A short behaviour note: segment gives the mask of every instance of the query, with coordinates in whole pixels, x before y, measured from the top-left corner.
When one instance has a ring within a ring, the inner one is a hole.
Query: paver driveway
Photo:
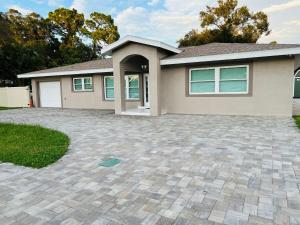
[[[13,110],[0,112],[0,120],[40,124],[63,131],[71,137],[71,145],[68,154],[55,164],[43,169],[32,169],[6,164],[0,164],[0,225],[17,224],[111,224],[145,225],[156,224],[216,224],[221,223],[230,224],[300,224],[300,132],[294,125],[292,118],[221,116],[166,115],[158,118],[144,117],[121,117],[95,110],[57,110],[36,109],[32,110]],[[121,164],[111,168],[105,168],[97,166],[102,159],[113,155],[122,160]]]

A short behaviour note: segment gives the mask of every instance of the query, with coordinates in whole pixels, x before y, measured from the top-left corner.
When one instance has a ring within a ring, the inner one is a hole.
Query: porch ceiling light
[[[141,65],[141,68],[143,72],[146,72],[148,69],[148,65]]]

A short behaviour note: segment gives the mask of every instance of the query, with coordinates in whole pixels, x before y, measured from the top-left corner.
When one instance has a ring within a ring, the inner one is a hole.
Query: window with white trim
[[[139,98],[139,75],[126,75],[125,78],[125,87],[126,99],[131,100],[138,100]]]
[[[114,100],[114,77],[112,76],[104,76],[104,91],[105,99],[108,100]]]
[[[193,95],[194,94],[248,94],[249,78],[249,68],[246,64],[242,66],[238,66],[218,67],[208,68],[190,69],[189,74],[189,94]]]
[[[125,95],[127,100],[138,100],[139,98],[139,75],[126,75],[125,78]],[[108,100],[114,100],[114,77],[112,76],[104,76],[104,91],[105,99]]]
[[[76,91],[92,91],[93,89],[92,77],[75,77],[77,78],[73,78],[73,90]]]

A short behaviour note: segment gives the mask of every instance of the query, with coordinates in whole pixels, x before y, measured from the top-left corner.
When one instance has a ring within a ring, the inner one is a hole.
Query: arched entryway
[[[157,116],[161,114],[160,93],[161,72],[160,59],[163,56],[158,49],[153,47],[133,43],[116,50],[112,53],[113,59],[113,63],[115,91],[115,114],[148,115]],[[129,88],[130,88],[132,92],[137,92],[137,84],[139,92],[138,98],[132,100],[128,99],[130,93]]]
[[[148,59],[143,56],[139,55],[129,55],[123,59],[120,63],[121,69],[122,67],[124,71],[123,76],[124,83],[121,88],[124,89],[125,95],[125,105],[123,109],[123,114],[127,112],[127,113],[132,114],[136,113],[139,114],[150,114],[149,85],[149,63]]]

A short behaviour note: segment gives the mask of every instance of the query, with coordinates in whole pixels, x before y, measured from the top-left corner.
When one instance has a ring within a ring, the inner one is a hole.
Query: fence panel
[[[29,102],[30,98],[29,87],[27,86],[23,87],[8,87],[0,88],[0,106],[7,107],[29,107]]]

